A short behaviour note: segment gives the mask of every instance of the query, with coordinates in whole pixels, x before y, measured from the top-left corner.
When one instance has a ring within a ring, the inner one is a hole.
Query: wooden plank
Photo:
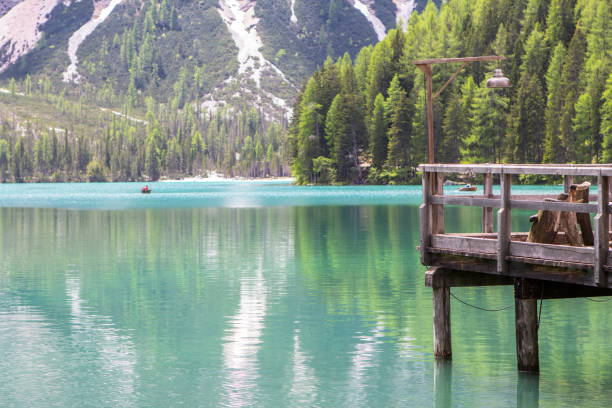
[[[569,202],[547,201],[516,200],[510,200],[510,207],[514,209],[546,210],[553,211],[578,212],[579,213],[597,213],[597,204],[575,203]]]
[[[422,191],[423,201],[419,209],[420,221],[420,253],[421,263],[424,265],[430,265],[431,261],[426,247],[430,246],[431,238],[431,216],[430,193],[430,173],[425,172],[422,176]]]
[[[475,197],[455,196],[447,196],[431,196],[431,202],[435,204],[457,205],[462,206],[492,207],[500,207],[500,199],[482,198]]]
[[[547,260],[542,260],[534,259],[534,263],[526,263],[525,258],[521,258],[520,262],[509,262],[508,272],[504,275],[519,278],[527,278],[550,281],[570,283],[580,285],[595,286],[592,271],[592,265],[584,264],[560,263],[567,266],[552,266],[546,264]],[[480,273],[499,275],[496,267],[496,263],[492,260],[475,257],[463,256],[458,256],[451,254],[432,254],[432,265],[439,266],[449,269],[475,272]],[[612,279],[609,279],[607,288],[612,288]]]
[[[472,251],[460,250],[456,250],[441,248],[437,248],[429,247],[428,250],[431,254],[447,254],[459,256],[470,257],[476,257],[482,259],[486,259],[497,260],[497,253],[483,253]]]
[[[505,56],[478,56],[476,57],[470,57],[448,58],[441,58],[431,59],[417,60],[413,61],[413,65],[425,65],[437,63],[457,63],[466,62],[489,61],[505,60]]]
[[[437,288],[433,287],[433,299],[434,343],[434,357],[441,359],[449,359],[452,357],[451,334],[450,299],[450,289],[446,287]]]
[[[435,234],[431,238],[431,247],[455,250],[476,252],[481,253],[489,253],[493,254],[496,253],[497,247],[496,239],[473,238],[464,236],[454,236]]]
[[[508,268],[506,257],[508,255],[509,245],[511,238],[511,209],[509,205],[510,203],[511,187],[511,176],[508,174],[503,174],[500,176],[501,198],[501,207],[498,213],[498,226],[497,269],[498,273],[503,274],[507,272]]]
[[[493,210],[492,206],[487,206],[482,209],[482,233],[493,233]],[[493,197],[492,189],[493,179],[492,174],[486,174],[484,181],[484,196],[489,199]]]
[[[446,269],[439,267],[433,267],[428,269],[425,275],[425,286],[430,287],[450,287],[489,286],[510,285],[514,285],[514,278],[496,275]]]
[[[608,211],[609,189],[609,178],[601,175],[598,179],[598,210],[597,214],[594,218],[595,231],[594,236],[594,256],[593,260],[594,266],[594,281],[599,286],[603,286],[607,284],[607,273],[605,267],[609,254],[609,215]]]
[[[524,283],[527,282],[530,284],[525,284],[515,287],[515,296],[522,299],[557,299],[587,297],[612,296],[612,289],[572,284],[556,282],[550,282],[533,279],[521,279]]]
[[[499,174],[503,173],[508,174],[530,174],[568,176],[597,176],[600,174],[606,176],[612,176],[612,165],[579,165],[575,164],[557,165],[512,164],[468,164],[464,165],[458,164],[421,164],[418,168],[419,171],[454,173],[485,173]]]
[[[591,264],[594,251],[592,247],[580,247],[564,245],[546,244],[539,243],[521,242],[514,241],[509,244],[509,256],[536,258],[578,263]]]

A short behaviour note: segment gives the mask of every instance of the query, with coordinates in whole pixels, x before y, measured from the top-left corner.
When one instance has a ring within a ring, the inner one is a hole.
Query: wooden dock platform
[[[450,358],[452,354],[450,328],[450,288],[457,286],[515,285],[515,302],[518,370],[539,372],[537,325],[537,300],[575,297],[612,296],[612,258],[610,252],[612,207],[610,200],[612,165],[493,165],[423,164],[419,168],[423,176],[423,202],[420,208],[420,242],[419,249],[422,263],[430,267],[426,275],[426,285],[433,288],[434,308],[434,354],[440,358]],[[481,233],[444,233],[444,205],[482,207]],[[563,177],[565,194],[561,199],[557,194],[512,195],[512,180],[520,175],[543,175]],[[484,187],[480,193],[461,195],[445,195],[443,188],[445,179],[457,174],[484,175]],[[511,231],[512,209],[523,209],[539,211],[538,216],[534,216],[531,236],[528,231]],[[589,194],[589,184],[577,185],[572,182],[578,177],[591,179],[597,187],[597,194]],[[544,223],[548,219],[545,234],[533,230],[538,222]],[[497,231],[494,231],[493,208],[497,209]],[[499,194],[493,194],[494,180],[499,182]],[[585,194],[578,200],[575,192],[582,189]],[[550,240],[541,240],[542,235]]]

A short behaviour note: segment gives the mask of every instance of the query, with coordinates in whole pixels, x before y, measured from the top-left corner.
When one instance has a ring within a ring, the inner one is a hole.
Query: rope
[[[466,302],[462,300],[457,297],[451,292],[450,291],[450,296],[454,298],[456,300],[463,304],[476,309],[489,312],[497,312],[505,310],[510,308],[514,306],[514,304],[511,304],[505,307],[497,309],[488,309],[473,305]]]
[[[597,300],[586,297],[585,298],[585,299],[590,301],[593,302],[602,303],[610,301],[612,298],[609,298],[605,300]]]
[[[544,287],[542,286],[541,296],[540,301],[540,307],[537,321],[536,330],[539,331],[540,324],[541,318],[542,309],[543,305]]]

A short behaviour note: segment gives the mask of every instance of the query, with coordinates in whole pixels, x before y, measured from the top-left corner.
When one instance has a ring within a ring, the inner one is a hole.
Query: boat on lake
[[[476,191],[478,187],[468,184],[463,187],[461,187],[457,190],[460,191]]]

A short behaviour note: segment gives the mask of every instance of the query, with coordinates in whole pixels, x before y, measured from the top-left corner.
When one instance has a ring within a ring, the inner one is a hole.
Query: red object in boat
[[[141,189],[141,191],[144,195],[145,194],[151,193],[152,190],[147,187],[149,186],[146,186]]]

